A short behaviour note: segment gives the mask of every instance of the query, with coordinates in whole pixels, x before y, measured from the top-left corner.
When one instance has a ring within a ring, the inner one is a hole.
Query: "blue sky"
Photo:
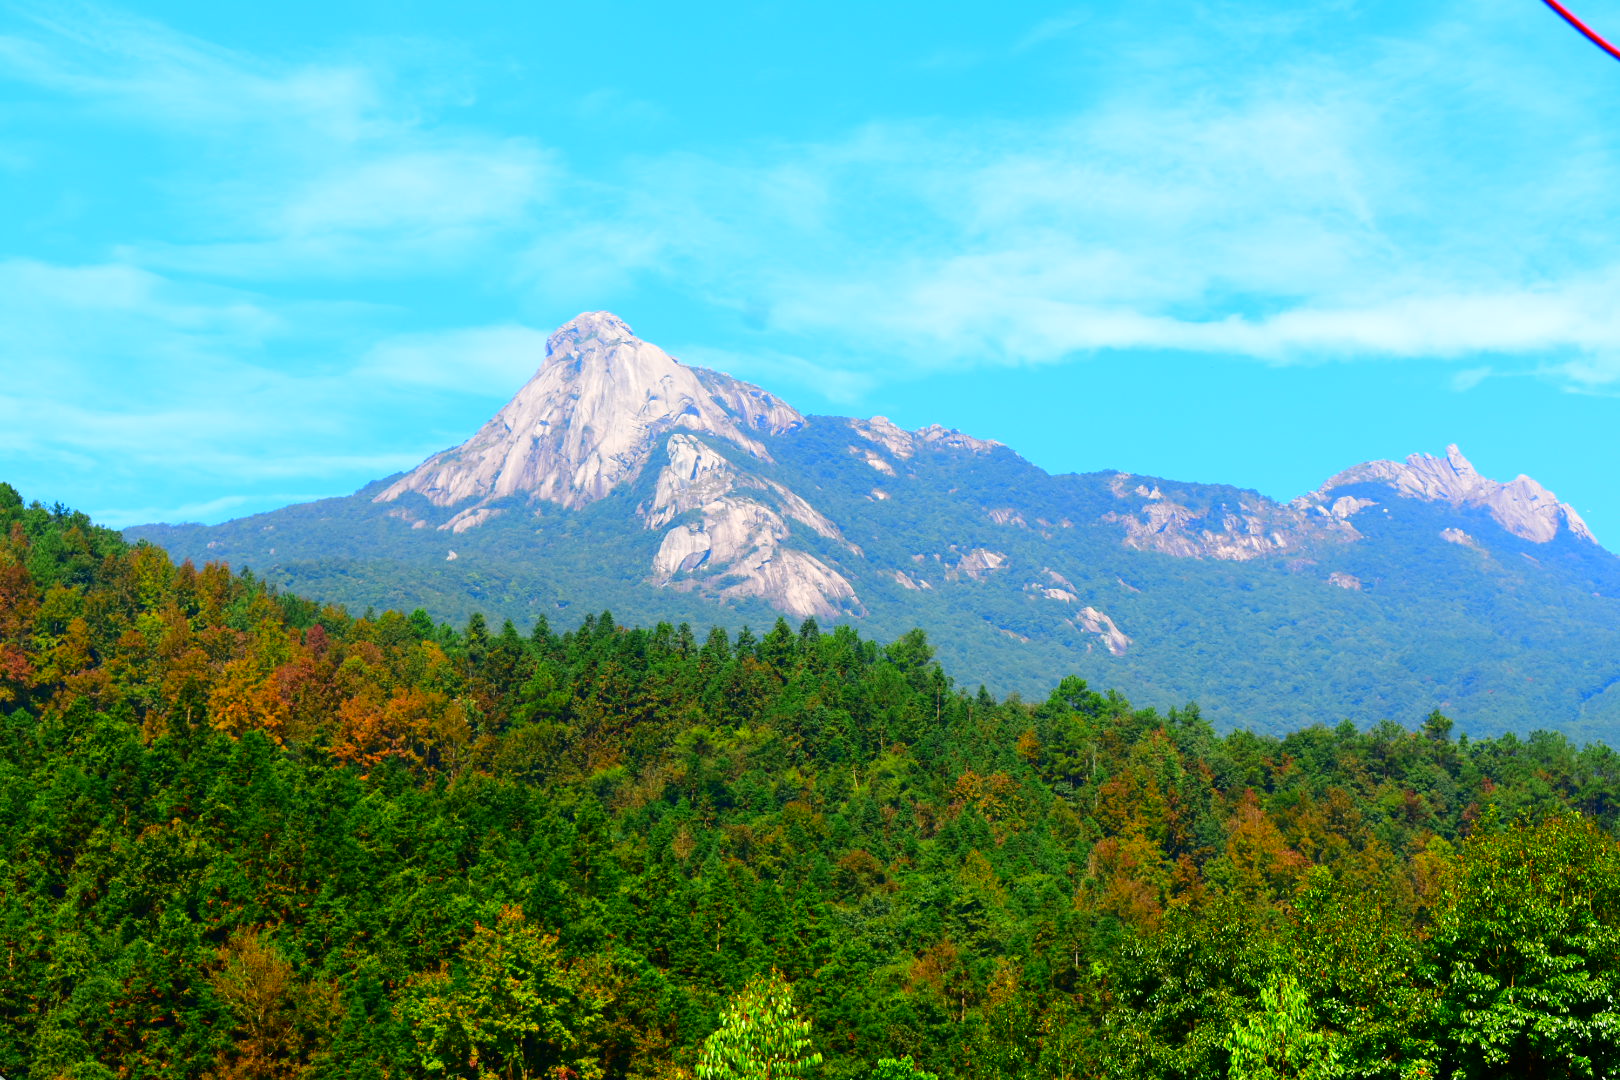
[[[1584,513],[1601,539],[1620,548],[1615,429],[1620,418],[1620,69],[1534,0],[1279,3],[979,4],[303,3],[0,4],[0,473],[30,496],[85,508],[109,523],[221,519],[357,487],[467,437],[538,364],[546,331],[584,309],[611,309],[680,358],[760,382],[808,412],[890,416],[909,427],[938,422],[1004,441],[1050,471],[1110,469],[1242,484],[1287,499],[1357,461],[1459,444],[1487,475],[1532,474]],[[1580,0],[1577,12],[1620,37],[1620,0]]]

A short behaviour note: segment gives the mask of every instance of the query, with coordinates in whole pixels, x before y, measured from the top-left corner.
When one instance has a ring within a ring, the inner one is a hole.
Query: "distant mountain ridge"
[[[1619,728],[1620,561],[1600,547],[1577,513],[1528,476],[1504,483],[1481,477],[1459,451],[1356,465],[1288,504],[1240,489],[1110,472],[1052,477],[999,444],[935,426],[909,433],[884,418],[806,417],[775,395],[721,373],[683,365],[606,311],[582,314],[552,334],[534,377],[472,438],[358,494],[213,526],[147,526],[129,531],[192,559],[223,558],[332,602],[416,607],[453,619],[476,609],[526,622],[576,604],[645,618],[758,624],[777,617],[859,620],[868,632],[895,635],[923,625],[957,677],[1006,689],[1043,685],[1068,670],[1162,705],[1196,698],[1222,722],[1270,726],[1346,716],[1363,721],[1445,707],[1480,731],[1550,724],[1572,730]]]

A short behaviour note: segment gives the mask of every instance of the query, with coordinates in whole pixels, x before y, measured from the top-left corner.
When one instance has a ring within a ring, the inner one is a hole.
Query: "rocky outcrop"
[[[915,452],[915,441],[913,436],[885,417],[875,416],[868,420],[850,420],[851,427],[860,435],[878,444],[895,456],[902,459],[910,458]]]
[[[1596,539],[1576,511],[1525,474],[1505,483],[1482,477],[1455,444],[1448,446],[1444,458],[1420,453],[1409,456],[1404,462],[1380,460],[1360,464],[1333,477],[1316,492],[1295,501],[1296,506],[1328,507],[1335,514],[1348,497],[1329,498],[1333,491],[1350,485],[1376,483],[1392,489],[1399,497],[1487,510],[1496,522],[1513,535],[1538,543],[1550,542],[1565,528],[1576,538],[1595,544]]]
[[[784,545],[792,534],[790,519],[858,554],[859,549],[845,541],[836,525],[796,494],[777,483],[740,469],[714,448],[692,435],[674,434],[666,440],[667,463],[659,472],[651,500],[639,509],[644,523],[653,530],[696,511],[696,519],[669,528],[652,563],[652,582],[660,586],[698,589],[705,594],[724,598],[759,597],[783,612],[801,617],[838,615],[859,604],[849,580],[810,554]]]
[[[1083,631],[1096,635],[1113,656],[1124,656],[1132,642],[1131,638],[1118,628],[1113,619],[1103,612],[1093,607],[1086,606],[1070,622]]]
[[[919,429],[915,432],[907,432],[884,416],[874,416],[868,420],[852,419],[847,422],[857,434],[881,447],[895,457],[903,460],[911,458],[921,450],[960,451],[977,454],[988,453],[1004,445],[994,441],[977,439],[954,429],[948,429],[936,424]]]
[[[996,571],[1003,569],[1007,563],[1007,556],[1003,553],[981,548],[975,548],[961,555],[955,565],[955,573],[979,580]]]
[[[1359,591],[1363,588],[1361,580],[1354,575],[1341,571],[1333,571],[1328,576],[1327,580],[1329,584],[1348,590]]]
[[[831,520],[784,486],[738,466],[708,438],[743,460],[770,461],[759,434],[782,435],[804,424],[803,416],[767,392],[719,373],[681,365],[661,349],[636,337],[623,321],[606,312],[582,314],[549,337],[545,359],[536,374],[496,416],[463,445],[435,456],[384,490],[374,501],[388,503],[414,491],[435,505],[461,508],[438,528],[460,535],[503,512],[493,502],[519,497],[578,509],[637,479],[661,447],[667,453],[650,498],[637,511],[646,529],[667,529],[650,569],[654,584],[700,591],[718,598],[759,597],[788,614],[831,616],[859,607],[851,584],[814,555],[787,545],[795,524],[858,553]]]
[[[1229,501],[1207,501],[1197,506],[1164,492],[1158,484],[1130,483],[1136,478],[1120,473],[1110,482],[1110,491],[1129,508],[1104,514],[1101,520],[1122,527],[1124,546],[1187,558],[1245,561],[1271,555],[1298,553],[1319,542],[1347,542],[1360,536],[1342,517],[1309,515],[1303,508],[1283,506],[1250,492],[1234,492]]]
[[[685,429],[721,438],[756,458],[769,459],[755,433],[782,434],[804,424],[801,414],[765,391],[721,374],[681,365],[661,349],[636,337],[624,322],[607,312],[583,313],[549,337],[546,357],[535,375],[501,411],[465,444],[434,456],[375,497],[385,503],[413,491],[442,507],[519,496],[575,508],[585,506],[640,475],[666,430]]]
[[[1004,446],[1000,443],[992,440],[982,440],[967,435],[955,429],[948,429],[934,423],[918,430],[913,434],[917,444],[934,449],[949,450],[959,450],[977,454],[989,453]]]
[[[450,531],[456,535],[476,527],[501,514],[503,510],[487,507],[473,507],[458,513],[438,527],[438,531]]]
[[[782,516],[760,502],[726,496],[703,505],[699,521],[679,524],[667,532],[652,565],[654,584],[698,591],[719,599],[759,598],[790,615],[831,617],[860,610],[854,590],[847,579],[810,554],[783,545],[791,533]]]
[[[1481,545],[1469,534],[1463,530],[1453,527],[1448,527],[1441,530],[1440,535],[1446,542],[1463,546],[1476,550],[1482,550]]]

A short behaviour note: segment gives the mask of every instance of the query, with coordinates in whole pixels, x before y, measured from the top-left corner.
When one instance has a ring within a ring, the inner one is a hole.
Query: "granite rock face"
[[[659,529],[681,518],[666,534],[652,565],[652,582],[662,586],[697,590],[712,597],[760,597],[788,615],[830,617],[857,609],[859,603],[850,581],[811,554],[785,545],[794,532],[790,520],[858,555],[858,549],[846,542],[836,525],[799,496],[778,483],[752,475],[694,436],[676,433],[666,443],[668,462],[660,471],[651,503],[640,509],[646,528]]]
[[[414,491],[441,507],[521,496],[578,509],[601,498],[619,484],[637,478],[659,444],[658,435],[682,428],[726,440],[753,457],[769,459],[753,432],[781,434],[803,424],[803,416],[770,393],[719,373],[683,366],[658,347],[637,338],[623,321],[605,311],[579,315],[548,338],[547,355],[535,375],[501,411],[465,444],[435,455],[375,497],[377,502],[389,502]]]
[[[876,565],[846,535],[861,530],[865,518],[817,481],[782,483],[795,444],[782,438],[806,428],[806,418],[768,392],[715,371],[684,366],[606,311],[582,314],[549,336],[544,362],[510,402],[466,443],[434,456],[375,496],[377,503],[394,503],[410,492],[451,513],[436,528],[459,536],[510,514],[514,497],[578,510],[656,470],[629,525],[662,535],[645,571],[647,584],[717,600],[759,598],[785,614],[801,617],[858,615],[866,610],[856,591],[880,580],[909,593],[998,580],[1013,561],[1009,554],[964,537],[927,565]],[[1345,471],[1311,494],[1284,505],[1253,492],[1211,485],[1183,485],[1121,473],[1097,476],[1103,506],[1081,514],[979,499],[976,519],[1008,531],[1009,544],[1046,543],[1070,529],[1100,530],[1125,548],[1186,559],[1237,562],[1276,560],[1300,569],[1332,558],[1332,551],[1366,540],[1355,524],[1384,498],[1354,485],[1380,484],[1398,497],[1485,508],[1509,533],[1543,543],[1567,529],[1582,540],[1594,541],[1580,516],[1527,476],[1503,484],[1481,476],[1453,445],[1443,459],[1417,453],[1404,462],[1372,461]],[[935,425],[909,432],[881,415],[866,419],[818,418],[836,453],[862,465],[862,506],[906,503],[920,477],[981,468],[1004,446]],[[1055,618],[1096,637],[1111,655],[1122,656],[1133,643],[1087,594],[1060,577],[1030,586],[1030,595],[1071,610]],[[411,528],[424,527],[421,504],[407,500],[389,512]],[[1326,579],[1342,589],[1361,590],[1363,582],[1336,569]],[[1474,537],[1448,528],[1445,540],[1476,547]],[[810,500],[841,507],[842,522]]]
[[[1449,445],[1443,458],[1417,452],[1402,462],[1379,460],[1359,464],[1335,476],[1314,493],[1294,502],[1299,508],[1331,506],[1330,513],[1339,514],[1348,497],[1330,498],[1333,490],[1356,484],[1377,483],[1391,488],[1398,497],[1448,503],[1453,506],[1484,508],[1500,526],[1515,536],[1537,543],[1550,542],[1564,529],[1577,538],[1596,545],[1597,540],[1576,511],[1525,474],[1505,483],[1481,476],[1455,444]],[[1363,507],[1371,504],[1364,500],[1349,500]]]
[[[668,529],[650,568],[651,583],[720,598],[759,597],[788,615],[832,616],[858,609],[859,602],[848,580],[821,560],[788,544],[796,525],[858,553],[828,518],[783,485],[757,476],[718,448],[727,446],[737,459],[767,462],[771,457],[756,434],[782,435],[803,425],[804,417],[773,395],[717,372],[684,366],[656,346],[641,340],[616,315],[585,312],[552,334],[539,371],[492,420],[463,445],[434,456],[375,497],[382,504],[414,491],[438,506],[461,508],[442,528],[458,534],[488,522],[503,511],[486,504],[516,496],[578,509],[639,478],[661,448],[666,454],[651,500],[637,511],[646,529]]]
[[[1077,628],[1096,636],[1113,656],[1125,656],[1133,640],[1117,627],[1113,619],[1105,613],[1091,606],[1085,606],[1072,621]]]
[[[1303,508],[1280,505],[1252,492],[1233,492],[1230,499],[1193,505],[1187,497],[1164,491],[1158,482],[1149,485],[1128,474],[1116,474],[1108,488],[1123,508],[1104,514],[1102,520],[1122,528],[1124,546],[1185,558],[1243,561],[1302,552],[1319,543],[1343,543],[1359,539],[1359,534],[1343,517],[1312,515]]]

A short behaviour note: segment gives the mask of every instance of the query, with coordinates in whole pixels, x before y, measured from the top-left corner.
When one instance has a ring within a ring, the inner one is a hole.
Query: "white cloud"
[[[116,248],[122,257],[148,265],[238,279],[296,274],[314,277],[395,271],[451,270],[496,237],[531,225],[532,212],[553,188],[557,169],[553,156],[532,139],[460,129],[437,119],[446,83],[458,79],[454,54],[420,61],[408,80],[390,68],[386,54],[363,62],[289,64],[231,51],[119,12],[81,3],[30,8],[32,32],[0,36],[0,75],[55,91],[138,129],[197,146],[185,159],[185,171],[170,182],[180,222],[163,240],[128,240]]]
[[[448,229],[517,220],[541,194],[541,182],[547,168],[544,155],[528,140],[510,139],[479,145],[449,145],[390,154],[355,163],[352,167],[332,169],[299,188],[281,209],[282,225],[293,235],[353,230],[379,231]]]
[[[22,3],[13,8],[33,26],[33,33],[0,35],[0,59],[5,76],[72,95],[96,108],[146,125],[211,130],[270,125],[301,129],[313,135],[352,140],[382,120],[380,91],[367,71],[348,65],[279,66],[172,31],[166,26],[112,9],[84,3]]]
[[[1491,87],[1486,105],[1466,101],[1463,113],[1517,110],[1508,135],[1456,131],[1456,113],[1422,107],[1421,88],[1460,97],[1478,80],[1472,62],[1430,78],[1443,48],[1434,40],[1369,46],[1339,59],[1311,54],[1234,79],[1218,91],[1174,100],[1121,90],[1060,121],[976,124],[964,130],[923,123],[871,125],[832,143],[774,146],[726,159],[686,156],[637,164],[619,193],[584,219],[545,234],[532,255],[536,285],[550,292],[573,283],[619,290],[638,280],[676,282],[698,301],[748,311],[765,334],[833,370],[878,341],[900,377],[953,366],[1057,361],[1098,350],[1176,350],[1285,361],[1576,357],[1541,367],[1549,376],[1584,385],[1620,378],[1604,357],[1620,355],[1615,220],[1595,212],[1617,170],[1614,142],[1590,137],[1591,112],[1533,90],[1519,100]],[[1446,23],[1431,32],[1455,50],[1468,33]],[[1555,171],[1496,162],[1558,161]]]

